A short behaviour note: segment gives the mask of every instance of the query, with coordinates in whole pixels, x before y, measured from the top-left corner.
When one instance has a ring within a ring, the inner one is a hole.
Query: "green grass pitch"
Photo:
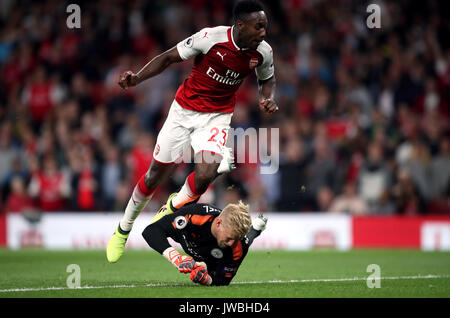
[[[175,268],[160,255],[150,250],[128,250],[117,264],[108,264],[104,251],[51,251],[36,249],[11,251],[6,249],[0,249],[0,298],[19,297],[31,297],[72,298],[83,297],[107,298],[112,297],[129,298],[350,298],[445,297],[450,297],[450,252],[425,252],[410,250],[356,250],[348,251],[318,250],[303,252],[279,251],[250,251],[230,286],[218,287],[206,287],[192,284],[188,275],[178,273]],[[372,272],[367,273],[368,264],[378,264],[381,273],[380,288],[368,288],[367,279]],[[74,273],[66,271],[69,264],[77,264],[80,269],[80,288],[72,289],[67,287],[67,278]]]

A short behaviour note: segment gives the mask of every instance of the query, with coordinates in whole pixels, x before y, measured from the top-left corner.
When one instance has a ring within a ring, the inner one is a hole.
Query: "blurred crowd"
[[[238,163],[238,169],[217,179],[201,199],[221,206],[241,198],[249,203],[253,211],[323,212],[361,214],[422,214],[450,213],[450,136],[449,132],[450,70],[450,21],[442,15],[450,10],[446,1],[349,1],[287,0],[283,1],[264,1],[269,21],[267,40],[273,49],[277,83],[276,97],[280,110],[275,116],[263,114],[257,107],[257,88],[255,75],[247,79],[238,92],[236,109],[232,122],[233,128],[279,128],[278,172],[261,175],[258,163]],[[119,73],[128,70],[136,72],[152,58],[204,27],[231,24],[233,1],[179,0],[129,1],[121,0],[77,1],[81,9],[81,28],[69,29],[66,25],[68,1],[24,1],[2,0],[0,6],[0,212],[21,212],[34,209],[48,211],[123,211],[133,188],[140,176],[145,173],[151,160],[156,137],[164,121],[178,86],[190,73],[192,61],[173,65],[158,76],[124,91],[117,85]],[[192,168],[192,164],[182,163],[156,193],[147,210],[155,211],[168,195],[179,188]],[[381,28],[368,29],[366,7],[373,2],[381,7]]]

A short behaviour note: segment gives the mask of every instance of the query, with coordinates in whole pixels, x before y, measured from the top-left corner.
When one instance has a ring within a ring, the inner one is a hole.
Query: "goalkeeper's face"
[[[230,227],[225,225],[223,221],[219,222],[218,222],[216,230],[216,237],[218,246],[221,248],[231,247],[237,240],[235,231],[231,228]]]

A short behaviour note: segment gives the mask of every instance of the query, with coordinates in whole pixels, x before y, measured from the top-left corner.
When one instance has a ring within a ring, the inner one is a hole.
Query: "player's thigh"
[[[205,124],[201,126],[196,127],[191,137],[191,145],[194,151],[196,164],[200,158],[205,163],[210,163],[219,164],[223,156],[227,141],[230,128],[231,114],[205,114]]]
[[[163,164],[172,163],[181,157],[186,148],[188,148],[190,144],[190,138],[191,130],[182,125],[183,119],[183,114],[173,103],[165,122],[158,135],[153,155],[154,160]]]

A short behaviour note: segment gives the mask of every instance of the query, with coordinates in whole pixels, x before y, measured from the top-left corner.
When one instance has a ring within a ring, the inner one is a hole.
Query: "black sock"
[[[118,231],[119,233],[123,235],[126,235],[130,233],[130,231],[126,231],[121,229],[120,224],[119,222]]]
[[[176,211],[178,210],[173,206],[172,201],[171,199],[170,201],[170,207],[171,211],[175,212]]]

